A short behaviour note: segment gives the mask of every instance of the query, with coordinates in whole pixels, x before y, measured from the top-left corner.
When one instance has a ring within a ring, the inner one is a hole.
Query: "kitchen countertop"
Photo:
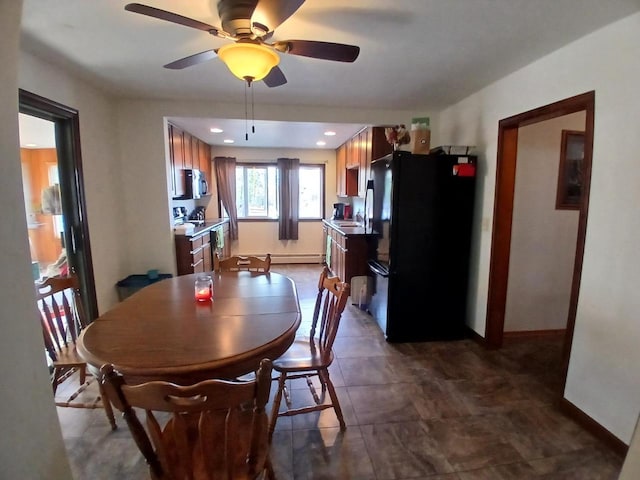
[[[377,232],[371,231],[372,230],[366,231],[364,227],[360,224],[354,220],[345,220],[323,219],[323,224],[324,224],[338,231],[346,236],[362,235],[363,236],[378,236]]]
[[[178,235],[183,235],[189,237],[196,236],[221,226],[222,225],[229,222],[229,220],[220,218],[218,219],[209,219],[205,220],[204,224],[195,226],[194,230],[188,233],[175,233]]]

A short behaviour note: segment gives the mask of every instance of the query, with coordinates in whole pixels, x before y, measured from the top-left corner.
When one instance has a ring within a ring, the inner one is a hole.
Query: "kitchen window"
[[[254,219],[277,220],[279,215],[278,200],[278,179],[277,165],[273,164],[236,164],[236,199],[238,219]],[[301,164],[299,168],[299,220],[321,219],[323,215],[324,197],[324,165],[306,164]],[[223,216],[227,216],[225,211]]]

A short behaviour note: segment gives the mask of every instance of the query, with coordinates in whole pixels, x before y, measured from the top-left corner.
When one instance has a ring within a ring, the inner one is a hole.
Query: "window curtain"
[[[278,158],[277,161],[279,180],[279,224],[279,240],[298,240],[299,206],[299,159]]]
[[[214,167],[216,178],[217,187],[219,199],[229,216],[230,222],[230,239],[234,240],[238,240],[238,223],[236,201],[236,159],[233,157],[214,157]]]

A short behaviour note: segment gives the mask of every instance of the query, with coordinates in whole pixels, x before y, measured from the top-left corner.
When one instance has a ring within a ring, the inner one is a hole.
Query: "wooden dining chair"
[[[215,271],[242,271],[269,272],[271,264],[271,255],[267,253],[265,259],[255,256],[233,256],[221,259],[216,252],[214,260],[214,267]]]
[[[182,386],[162,381],[153,381],[136,385],[128,385],[125,378],[108,363],[101,368],[103,382],[116,408],[122,412],[136,444],[145,458],[153,480],[185,479],[198,480],[246,480],[260,478],[275,480],[269,454],[268,421],[265,406],[269,398],[272,371],[270,359],[263,359],[256,376],[252,381],[206,380],[194,385]],[[146,418],[145,427],[138,418],[136,409],[144,409]]]
[[[320,276],[311,329],[309,338],[297,338],[285,353],[273,361],[273,370],[278,373],[278,388],[273,402],[269,432],[270,438],[272,437],[278,417],[302,414],[333,408],[342,430],[346,429],[342,412],[334,386],[330,378],[328,369],[334,358],[332,347],[338,331],[340,320],[350,293],[350,284],[341,281],[338,276],[330,276],[329,268],[325,266]],[[305,378],[314,401],[312,405],[292,409],[291,392],[287,389],[286,381],[299,378]],[[319,377],[322,389],[322,396],[318,395],[312,381],[312,377]],[[281,399],[284,395],[286,408],[280,412]],[[324,395],[328,391],[330,402],[326,403]]]
[[[56,405],[62,407],[89,408],[104,408],[112,429],[117,429],[111,405],[98,381],[99,395],[88,396],[88,387],[96,379],[87,369],[86,363],[78,354],[76,347],[76,342],[81,332],[87,325],[80,294],[80,283],[76,274],[71,273],[64,277],[52,277],[36,285],[36,294],[46,353],[50,359],[52,374],[51,381]],[[79,387],[63,397],[58,393],[58,387],[77,372],[78,373]]]

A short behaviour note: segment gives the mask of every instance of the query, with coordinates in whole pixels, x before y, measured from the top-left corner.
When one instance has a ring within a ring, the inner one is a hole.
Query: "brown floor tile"
[[[448,461],[453,467],[455,471],[463,471],[499,464],[518,462],[524,460],[519,452],[511,445],[493,416],[489,415],[482,416],[472,416],[424,421],[428,434],[433,438]]]
[[[411,421],[409,422],[385,423],[373,425],[365,425],[361,427],[366,444],[374,465],[377,479],[389,480],[431,475],[441,473],[449,473],[455,471],[448,462],[438,443],[420,421]]]
[[[622,464],[621,460],[607,452],[602,451],[600,448],[588,448],[539,460],[533,460],[529,462],[533,467],[540,478],[545,478],[561,480],[617,480]]]
[[[336,358],[330,369],[348,428],[341,433],[333,409],[278,419],[272,446],[272,461],[279,480],[572,480],[616,480],[623,461],[577,424],[559,412],[555,404],[560,394],[562,341],[556,338],[509,341],[499,350],[487,350],[473,340],[388,344],[373,318],[355,306],[347,304],[334,349]],[[119,429],[112,433],[103,410],[57,409],[75,480],[113,479],[140,480],[149,478],[147,467],[120,415],[116,413]],[[299,336],[309,334],[321,265],[272,265],[273,270],[290,276],[295,280],[303,315]],[[291,382],[294,404],[301,404],[311,399],[303,379]]]
[[[359,425],[364,425],[395,422],[412,421],[419,420],[420,416],[413,404],[412,389],[413,384],[396,384],[346,387]]]
[[[338,428],[327,428],[293,431],[293,472],[295,480],[370,480],[376,478],[373,466],[367,452],[362,434],[359,427],[354,426],[341,433]]]

